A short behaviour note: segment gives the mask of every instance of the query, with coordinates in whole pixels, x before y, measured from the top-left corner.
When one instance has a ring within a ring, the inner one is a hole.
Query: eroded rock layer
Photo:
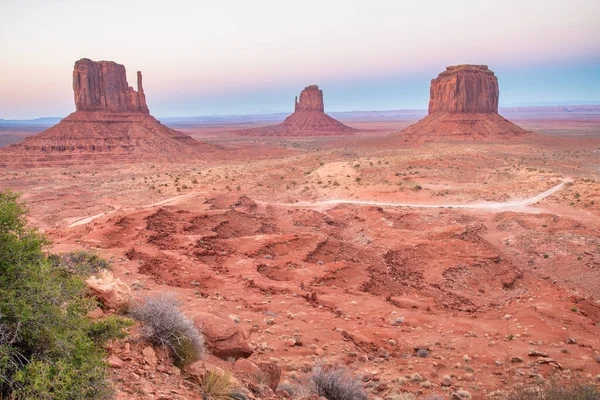
[[[307,87],[301,92],[300,96],[300,100],[298,103],[298,97],[296,97],[295,102],[295,112],[303,110],[306,111],[315,111],[324,112],[323,92],[319,89],[317,85],[312,85]]]
[[[459,65],[450,66],[435,79],[431,81],[430,91],[429,114],[437,112],[460,113],[498,113],[498,105],[499,93],[497,76],[484,65]]]
[[[149,114],[149,110],[147,105],[142,83],[142,75],[140,71],[137,72],[137,91],[128,85],[125,66],[111,61],[103,61],[95,62],[88,59],[81,59],[75,63],[73,74],[73,86],[76,111],[98,111],[138,113]]]

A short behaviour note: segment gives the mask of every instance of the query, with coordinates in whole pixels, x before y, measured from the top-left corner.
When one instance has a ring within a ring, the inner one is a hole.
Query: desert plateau
[[[299,73],[275,112],[239,111],[219,113],[197,111],[197,117],[165,112],[171,93],[159,85],[186,80],[189,72],[213,76],[210,67],[189,63],[190,55],[177,64],[181,72],[160,75],[172,51],[164,47],[165,59],[156,63],[121,52],[122,59],[147,71],[135,73],[136,88],[130,87],[124,61],[94,61],[80,53],[73,59],[71,113],[63,118],[0,118],[0,399],[20,399],[385,400],[600,400],[600,103],[528,104],[502,103],[503,95],[528,98],[519,80],[492,55],[464,58],[486,62],[428,67],[429,78],[420,83],[418,107],[358,108],[335,106],[353,89],[358,100],[364,88]],[[172,92],[188,102],[195,87],[189,82]],[[337,80],[343,77],[342,63],[333,63]],[[347,48],[322,53],[333,60]],[[316,47],[327,45],[325,38],[311,42]],[[312,64],[296,61],[300,72]],[[224,97],[231,88],[219,82]],[[280,54],[295,60],[292,49]],[[71,81],[69,67],[60,72]],[[0,117],[10,116],[0,107]]]

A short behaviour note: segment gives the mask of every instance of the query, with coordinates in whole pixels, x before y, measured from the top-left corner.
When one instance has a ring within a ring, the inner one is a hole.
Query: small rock
[[[465,375],[464,373],[463,380],[468,381],[475,381],[475,379],[474,375],[470,373],[466,373]]]
[[[521,357],[515,356],[511,358],[511,363],[519,363],[523,362],[523,359]]]
[[[532,351],[529,351],[528,356],[532,356],[533,357],[537,356],[542,357],[548,357],[548,354],[544,352],[534,350],[530,350]]]
[[[452,385],[452,381],[450,376],[446,375],[442,378],[441,385],[441,386],[448,387]]]
[[[155,352],[151,346],[146,346],[142,351],[143,356],[145,361],[152,369],[156,368],[158,361],[158,359]]]
[[[113,368],[122,368],[124,364],[124,363],[120,358],[113,354],[107,359],[107,363]]]
[[[87,313],[87,317],[94,320],[101,318],[103,315],[104,317],[104,313],[101,308],[97,308]]]
[[[566,341],[567,344],[576,344],[577,342],[578,341],[574,338],[570,337],[568,337]]]

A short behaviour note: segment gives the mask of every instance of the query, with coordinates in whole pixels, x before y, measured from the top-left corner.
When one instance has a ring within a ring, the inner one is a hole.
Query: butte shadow
[[[113,159],[125,161],[132,160],[153,160],[157,159],[174,160],[200,156],[208,151],[215,151],[216,147],[195,140],[189,136],[167,127],[150,115],[142,83],[142,73],[137,71],[137,91],[128,85],[125,67],[112,61],[92,61],[88,59],[81,59],[75,63],[73,74],[73,86],[76,111],[63,119],[56,125],[36,135],[27,138],[21,142],[2,149],[2,154],[7,161],[30,163],[42,162],[59,163],[75,163],[99,160]]]
[[[439,74],[437,78],[431,81],[428,115],[416,123],[393,135],[400,135],[410,140],[418,140],[431,141],[438,139],[479,139],[486,138],[505,139],[526,136],[528,132],[498,114],[499,89],[497,76],[484,65],[457,65],[447,67],[445,71]]]
[[[282,123],[277,125],[237,131],[235,133],[240,135],[255,136],[287,136],[291,137],[298,136],[319,136],[348,135],[357,131],[357,129],[347,126],[326,114],[324,110],[323,93],[316,84],[307,87],[300,93],[300,99],[295,98],[295,108],[294,113],[287,117]]]

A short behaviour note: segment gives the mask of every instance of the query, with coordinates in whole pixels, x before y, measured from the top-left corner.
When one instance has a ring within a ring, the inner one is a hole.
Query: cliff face
[[[317,85],[312,85],[307,87],[300,93],[300,100],[298,103],[298,97],[296,97],[295,102],[295,111],[315,111],[324,112],[323,92],[319,89]]]
[[[138,70],[137,77],[137,91],[128,85],[124,66],[110,61],[95,62],[88,59],[81,59],[75,63],[73,74],[73,86],[76,111],[102,111],[118,113],[123,112],[149,114],[142,83],[142,74]]]
[[[437,112],[458,113],[498,113],[498,105],[499,93],[497,76],[484,65],[459,65],[450,66],[435,79],[431,80],[430,92],[429,115]]]

